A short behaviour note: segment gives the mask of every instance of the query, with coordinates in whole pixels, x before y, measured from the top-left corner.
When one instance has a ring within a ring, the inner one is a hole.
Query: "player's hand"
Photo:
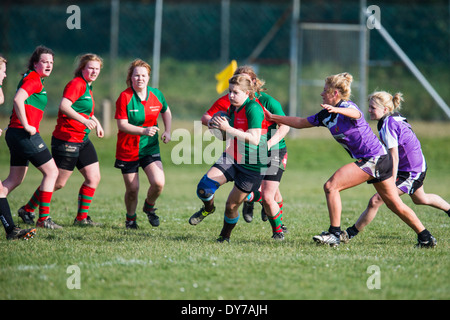
[[[264,117],[267,119],[265,120],[272,121],[272,113],[265,108],[263,108],[264,110]]]
[[[330,113],[337,113],[336,108],[328,104],[321,104],[322,108],[326,110]]]
[[[165,144],[166,144],[171,141],[171,135],[169,131],[166,131],[162,134],[161,139]]]
[[[219,117],[214,117],[212,123],[213,121],[213,127],[214,127],[223,131],[225,131],[231,127],[226,117],[218,116]]]
[[[94,120],[88,119],[86,119],[83,124],[90,130],[92,130],[96,128],[97,124]]]
[[[28,126],[24,126],[24,130],[28,132],[31,135],[35,135],[37,133],[37,129],[33,126],[27,125]]]
[[[142,135],[150,136],[154,136],[159,130],[160,129],[156,126],[151,126],[153,127],[148,127],[144,128],[144,134]]]
[[[104,130],[101,126],[97,126],[97,130],[96,131],[97,137],[102,138],[104,137],[105,133],[104,134]]]

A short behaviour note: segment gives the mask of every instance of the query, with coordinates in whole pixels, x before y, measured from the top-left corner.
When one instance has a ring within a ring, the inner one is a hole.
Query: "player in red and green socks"
[[[11,157],[10,162],[10,173],[3,183],[5,194],[9,193],[22,183],[28,170],[29,161],[44,175],[39,188],[39,194],[40,212],[36,227],[40,227],[52,229],[58,229],[63,228],[53,222],[50,216],[50,204],[58,174],[58,170],[50,152],[39,133],[39,127],[47,102],[47,94],[44,85],[44,79],[51,74],[53,67],[53,54],[52,50],[43,46],[39,46],[35,49],[28,63],[28,71],[24,73],[15,95],[13,111],[5,138],[9,148]]]
[[[121,170],[125,185],[125,194],[124,198],[126,210],[126,218],[125,225],[127,229],[137,229],[136,212],[139,190],[139,168],[142,168],[148,179],[150,185],[144,205],[143,210],[152,226],[157,227],[160,223],[159,218],[155,212],[155,204],[165,185],[165,177],[160,155],[158,136],[159,129],[157,120],[160,113],[166,130],[161,135],[161,140],[167,144],[171,139],[171,124],[172,118],[170,109],[161,91],[148,86],[151,72],[151,67],[144,60],[136,59],[129,66],[126,83],[129,87],[122,92],[116,102],[116,110],[115,117],[119,131],[117,136],[116,155],[115,167]]]
[[[96,189],[100,181],[100,172],[98,158],[94,147],[88,136],[91,130],[95,129],[98,137],[102,138],[104,134],[102,126],[94,115],[95,102],[92,93],[92,84],[97,78],[103,63],[101,58],[94,54],[86,54],[80,57],[79,64],[75,71],[75,77],[65,87],[59,109],[57,123],[52,138],[52,154],[58,168],[58,178],[55,184],[55,191],[64,187],[72,174],[75,167],[79,170],[85,180],[79,190],[77,215],[74,221],[74,225],[89,225],[94,226],[99,224],[92,221],[88,213]],[[19,210],[19,215],[30,217],[32,212],[40,205],[40,216],[45,216],[45,206],[47,194],[38,189],[26,205]]]
[[[92,84],[99,76],[103,63],[102,58],[95,54],[89,53],[81,56],[75,72],[75,76],[65,87],[59,109],[57,123],[52,138],[52,153],[59,170],[59,175],[54,190],[63,189],[76,167],[85,179],[78,193],[78,204],[77,215],[74,220],[74,225],[84,225],[95,226],[100,224],[93,222],[88,214],[95,192],[101,179],[99,163],[95,148],[88,135],[93,129],[99,138],[104,138],[104,131],[99,121],[94,115],[95,103],[92,91]]]

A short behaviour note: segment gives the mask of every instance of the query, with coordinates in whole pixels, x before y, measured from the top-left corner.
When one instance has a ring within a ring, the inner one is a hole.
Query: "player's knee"
[[[384,202],[379,194],[377,193],[370,199],[369,203],[369,207],[376,208],[380,207]]]
[[[212,199],[216,191],[220,186],[221,185],[217,182],[211,179],[205,174],[200,181],[197,186],[197,196],[203,201],[208,201]]]
[[[330,193],[334,190],[333,183],[329,180],[323,185],[323,189],[326,194]]]

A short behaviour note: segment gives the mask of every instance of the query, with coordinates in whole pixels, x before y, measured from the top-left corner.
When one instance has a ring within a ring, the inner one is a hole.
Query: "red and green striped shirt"
[[[147,87],[147,98],[143,102],[131,86],[121,93],[116,102],[116,108],[115,119],[127,119],[130,124],[140,127],[146,127],[157,126],[157,120],[160,113],[166,112],[168,106],[161,91],[155,88]],[[136,135],[126,133],[119,130],[117,138],[116,153],[116,159],[124,161],[136,161],[145,156],[159,154],[160,151],[157,132],[153,137]]]

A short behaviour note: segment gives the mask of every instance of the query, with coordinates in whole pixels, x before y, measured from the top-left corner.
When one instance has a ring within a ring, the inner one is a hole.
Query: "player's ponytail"
[[[401,104],[404,100],[403,98],[403,94],[399,92],[397,93],[393,96],[389,93],[385,91],[377,91],[369,95],[368,100],[369,102],[373,102],[377,105],[382,108],[387,108],[388,113],[392,114],[395,110],[396,111],[400,110],[401,106]]]
[[[394,95],[392,100],[393,102],[394,110],[399,110],[401,109],[401,105],[404,100],[403,98],[403,94],[400,92],[399,92]]]

